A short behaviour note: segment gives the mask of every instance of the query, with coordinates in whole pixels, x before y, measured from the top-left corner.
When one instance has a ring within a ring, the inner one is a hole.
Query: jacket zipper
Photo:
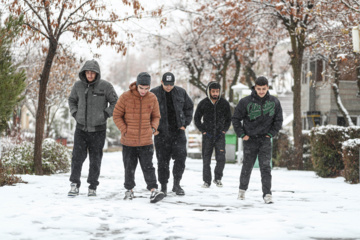
[[[217,129],[216,122],[216,110],[217,100],[214,105],[214,133],[213,131],[214,141],[216,138],[216,127]]]
[[[85,129],[83,130],[87,131],[87,118],[88,102],[88,93],[90,84],[87,84],[87,87],[85,91]]]
[[[141,135],[141,125],[142,111],[142,97],[140,97],[140,114],[139,129],[139,143],[140,145]]]

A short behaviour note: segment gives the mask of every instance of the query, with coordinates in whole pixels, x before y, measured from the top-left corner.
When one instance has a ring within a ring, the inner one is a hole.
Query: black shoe
[[[155,191],[151,191],[150,199],[150,203],[155,203],[162,200],[165,196],[165,194],[164,193],[160,191],[160,192],[157,190],[153,190]]]
[[[167,195],[167,184],[161,184],[161,192],[163,192],[166,197]]]
[[[177,185],[174,184],[172,191],[176,193],[176,195],[182,195],[180,196],[184,195],[185,195],[185,194],[184,190],[180,187],[181,186],[177,184]]]

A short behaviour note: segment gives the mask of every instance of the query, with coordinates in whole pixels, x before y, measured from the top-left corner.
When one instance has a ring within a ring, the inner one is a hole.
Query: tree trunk
[[[253,81],[257,80],[256,79],[256,75],[255,73],[252,69],[252,67],[254,64],[249,62],[245,67],[245,76],[246,82],[248,85],[250,89],[253,85]]]
[[[349,126],[354,126],[354,123],[353,123],[349,114],[347,110],[344,106],[341,99],[339,91],[339,83],[340,73],[338,67],[337,68],[335,61],[334,63],[333,61],[329,64],[334,71],[335,72],[334,77],[334,82],[332,85],[332,87],[335,98],[336,103],[339,110],[342,114],[346,122],[346,125]]]
[[[241,64],[241,63],[236,54],[236,52],[234,52],[235,69],[235,73],[231,84],[230,87],[229,98],[229,102],[233,102],[234,100],[234,92],[232,88],[232,86],[236,85],[240,74]]]
[[[294,162],[298,170],[303,170],[303,140],[302,135],[301,100],[301,74],[303,54],[305,48],[302,41],[298,39],[305,39],[305,32],[301,36],[297,36],[294,34],[296,30],[295,29],[288,29],[291,41],[292,48],[292,52],[288,52],[291,58],[291,64],[293,71],[294,76],[293,97],[293,112],[294,116],[293,123],[294,148]]]
[[[38,106],[36,114],[35,142],[34,147],[34,169],[36,175],[43,175],[42,166],[42,144],[44,132],[45,118],[45,107],[46,95],[47,85],[49,78],[50,72],[54,57],[55,57],[57,48],[57,44],[56,40],[50,40],[49,48],[47,56],[44,65],[42,73],[40,77],[40,85],[38,102]]]

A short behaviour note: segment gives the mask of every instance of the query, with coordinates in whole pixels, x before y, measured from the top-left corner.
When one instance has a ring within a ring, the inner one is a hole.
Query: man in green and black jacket
[[[118,98],[116,93],[111,83],[101,79],[101,74],[98,62],[94,60],[86,61],[79,73],[80,80],[75,83],[70,94],[68,101],[71,114],[75,119],[77,124],[74,136],[74,144],[72,156],[71,171],[70,182],[71,180],[71,189],[68,195],[75,196],[79,194],[79,188],[81,184],[80,178],[82,166],[87,156],[87,152],[89,152],[89,160],[90,162],[88,178],[89,188],[88,196],[96,196],[96,189],[99,184],[98,178],[99,178],[102,157],[106,134],[106,120],[113,115],[113,111]]]
[[[255,85],[252,89],[251,95],[241,99],[236,107],[232,120],[233,126],[238,137],[243,138],[244,154],[243,164],[240,177],[240,182],[239,199],[245,199],[245,191],[247,190],[252,170],[257,157],[258,157],[261,175],[263,198],[266,203],[272,203],[271,180],[272,180],[270,163],[271,159],[271,138],[275,136],[282,127],[283,117],[281,105],[279,101],[276,97],[270,95],[269,91],[268,80],[264,77],[260,77],[255,80]]]

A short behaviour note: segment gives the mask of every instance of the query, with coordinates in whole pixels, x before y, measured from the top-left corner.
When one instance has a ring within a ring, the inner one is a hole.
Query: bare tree
[[[40,83],[39,90],[38,106],[36,116],[35,144],[34,151],[34,160],[35,174],[42,175],[42,161],[41,157],[45,120],[45,111],[46,93],[52,65],[63,35],[67,32],[71,34],[75,40],[83,40],[89,43],[96,43],[97,46],[106,45],[112,46],[119,52],[126,53],[126,47],[124,42],[119,39],[119,33],[114,27],[114,23],[122,23],[130,18],[140,17],[144,9],[137,0],[122,0],[121,4],[132,10],[133,14],[122,17],[115,12],[107,8],[106,1],[96,0],[60,0],[56,1],[44,0],[25,0],[21,1],[5,0],[1,0],[1,3],[7,5],[9,10],[13,14],[23,14],[25,18],[24,42],[35,41],[47,42],[47,46],[43,48],[46,56],[39,79]],[[161,14],[161,10],[153,13],[156,14]],[[130,33],[126,33],[130,37]]]

